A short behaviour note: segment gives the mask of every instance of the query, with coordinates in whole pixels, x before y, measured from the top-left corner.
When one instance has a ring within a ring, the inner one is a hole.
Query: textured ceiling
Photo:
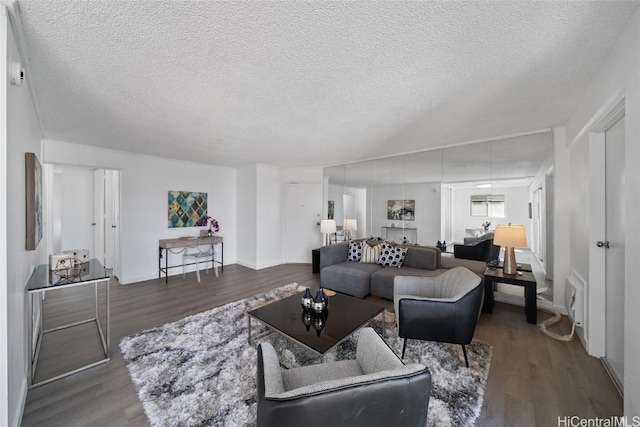
[[[488,137],[524,132],[564,124],[578,103],[580,96],[640,3],[636,2],[384,2],[367,0],[358,2],[242,1],[216,2],[180,1],[65,1],[21,0],[13,5],[22,27],[23,44],[28,56],[27,76],[33,88],[45,138],[232,167],[255,161],[282,166],[322,166],[432,148]]]

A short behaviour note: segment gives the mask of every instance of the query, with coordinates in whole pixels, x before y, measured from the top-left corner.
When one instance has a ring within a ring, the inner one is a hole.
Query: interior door
[[[311,251],[322,244],[322,237],[319,226],[323,210],[323,183],[308,183],[306,184],[288,184],[286,188],[285,240],[285,261],[289,263],[311,263]]]
[[[625,118],[623,117],[605,132],[606,221],[606,245],[608,244],[605,254],[606,280],[605,302],[606,306],[605,326],[606,330],[605,341],[605,363],[618,387],[623,391],[624,367],[624,290],[625,224],[624,181],[625,167]]]
[[[534,198],[532,210],[533,228],[533,235],[534,241],[533,247],[537,258],[541,261],[545,259],[544,253],[542,231],[542,206],[543,202],[542,193],[542,188],[537,188],[534,192]]]
[[[102,168],[94,171],[94,218],[92,223],[94,231],[94,240],[93,251],[90,257],[95,258],[105,265],[105,181],[105,172]]]

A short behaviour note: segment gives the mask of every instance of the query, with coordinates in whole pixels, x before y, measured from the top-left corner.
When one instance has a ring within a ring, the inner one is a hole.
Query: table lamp
[[[355,219],[345,219],[344,224],[344,230],[348,232],[347,240],[351,240],[352,236],[352,231],[358,230],[357,229],[357,220]]]
[[[510,224],[500,224],[496,226],[493,243],[498,246],[501,246],[505,248],[505,253],[503,267],[504,274],[511,275],[517,274],[517,267],[515,255],[515,247],[523,247],[527,245],[524,225]]]
[[[336,232],[337,231],[336,224],[335,220],[321,220],[321,233],[325,234],[325,245],[330,245],[330,239],[329,235]]]

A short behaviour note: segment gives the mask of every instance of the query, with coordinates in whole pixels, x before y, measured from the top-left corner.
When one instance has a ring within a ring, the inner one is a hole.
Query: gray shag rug
[[[257,409],[256,398],[256,341],[250,346],[247,341],[247,311],[285,297],[303,289],[294,283],[161,326],[122,339],[120,347],[140,400],[152,426],[255,426]],[[432,387],[428,413],[428,426],[471,426],[480,412],[492,351],[491,346],[476,339],[467,346],[470,368],[465,367],[461,346],[414,340],[409,339],[404,362],[417,362],[428,366],[432,376]],[[283,365],[290,367],[318,363],[318,357],[275,332],[260,338],[257,342],[268,340],[274,345]],[[358,332],[325,355],[327,361],[354,358]],[[402,353],[402,339],[398,337],[393,314],[386,312],[386,340],[398,355]],[[258,321],[252,323],[253,337],[266,329]],[[371,325],[380,333],[381,321],[374,320]]]

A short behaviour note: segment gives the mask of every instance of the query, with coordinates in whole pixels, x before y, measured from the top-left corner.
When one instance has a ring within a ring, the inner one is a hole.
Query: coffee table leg
[[[251,346],[252,341],[251,336],[251,316],[249,315],[247,315],[248,323],[248,342]]]

